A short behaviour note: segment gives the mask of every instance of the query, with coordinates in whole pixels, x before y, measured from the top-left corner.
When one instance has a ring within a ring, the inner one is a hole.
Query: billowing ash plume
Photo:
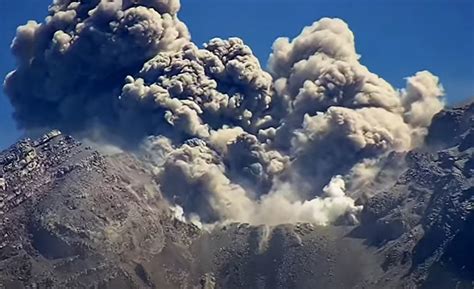
[[[274,44],[269,66],[274,78],[276,108],[274,110],[280,118],[280,127],[267,129],[264,134],[271,137],[278,146],[296,154],[297,158],[293,164],[294,169],[307,176],[303,182],[309,181],[310,188],[321,188],[334,174],[346,174],[359,162],[369,163],[369,160],[384,156],[387,152],[408,150],[421,143],[433,115],[443,107],[441,97],[444,91],[438,82],[438,78],[425,70],[408,79],[406,89],[399,92],[384,80],[370,71],[358,61],[360,57],[355,50],[354,36],[343,20],[324,18],[303,30],[295,39],[280,38]]]
[[[152,152],[153,156],[162,156],[155,164],[156,172],[162,192],[169,196],[174,196],[173,200],[179,207],[193,212],[208,223],[224,219],[259,224],[275,224],[299,222],[308,222],[325,225],[337,220],[343,214],[352,217],[362,208],[355,205],[353,199],[345,195],[345,183],[341,176],[335,176],[323,190],[323,195],[309,200],[300,200],[290,183],[279,183],[275,190],[258,198],[230,179],[220,155],[208,147],[205,142],[199,139],[190,139],[178,148],[174,148],[167,139],[159,137],[148,141],[148,152]],[[192,214],[191,218],[195,218]]]
[[[15,117],[20,127],[28,131],[55,127],[90,140],[98,139],[128,148],[139,145],[141,157],[148,161],[157,179],[161,190],[175,206],[178,216],[184,210],[183,218],[210,223],[218,221],[237,221],[261,224],[308,222],[325,225],[345,218],[353,223],[360,208],[350,196],[361,190],[376,177],[388,153],[406,151],[422,143],[432,116],[442,108],[443,89],[436,76],[424,70],[407,79],[407,88],[398,90],[362,65],[355,50],[354,35],[342,20],[325,18],[306,28],[294,39],[281,38],[275,42],[269,62],[269,72],[264,71],[249,47],[237,38],[211,40],[201,48],[191,42],[187,27],[178,18],[179,0],[111,0],[104,1],[55,0],[50,7],[48,16],[43,23],[29,22],[19,28],[11,49],[18,61],[18,67],[5,79],[5,89],[15,109]]]
[[[166,133],[166,127],[173,126],[172,134],[180,134],[189,137],[195,137],[206,138],[210,136],[210,130],[219,129],[224,125],[239,126],[251,132],[255,132],[262,121],[262,114],[269,106],[271,99],[271,90],[272,80],[270,75],[262,70],[258,61],[252,53],[249,47],[245,46],[240,39],[233,38],[229,40],[215,39],[206,44],[205,49],[199,49],[192,43],[187,44],[181,49],[173,53],[166,52],[160,53],[145,63],[142,69],[135,78],[131,76],[127,77],[120,99],[122,106],[120,110],[121,121],[128,123],[140,123],[139,128],[146,128],[146,133]]]
[[[96,123],[110,128],[116,126],[117,118],[118,95],[123,87],[124,78],[131,73],[138,73],[144,62],[161,52],[177,50],[189,42],[190,37],[187,28],[176,16],[179,6],[179,1],[87,1],[57,0],[49,7],[49,15],[41,25],[32,21],[18,28],[16,37],[12,45],[12,51],[18,60],[18,68],[6,77],[5,88],[15,108],[15,116],[20,126],[28,129],[45,126],[57,127],[67,131],[81,131]]]

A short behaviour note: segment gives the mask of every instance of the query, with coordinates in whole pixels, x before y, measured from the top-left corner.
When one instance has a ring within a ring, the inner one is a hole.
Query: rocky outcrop
[[[474,197],[474,157],[473,136],[474,105],[443,111],[435,116],[430,130],[427,149],[409,152],[405,157],[407,168],[391,189],[377,194],[368,201],[362,214],[363,225],[358,230],[366,229],[368,239],[379,246],[387,257],[383,266],[392,280],[387,282],[381,281],[379,287],[400,288],[401,284],[409,288],[471,288],[474,277],[473,256],[471,246],[473,239]]]
[[[446,148],[462,144],[463,143],[462,147],[472,147],[473,143],[472,142],[473,139],[472,134],[474,127],[474,102],[471,103],[458,108],[446,109],[434,116],[426,141],[429,147],[437,147]],[[465,137],[470,134],[470,137]]]

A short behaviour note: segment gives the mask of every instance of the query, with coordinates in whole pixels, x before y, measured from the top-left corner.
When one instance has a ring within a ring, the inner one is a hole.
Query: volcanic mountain
[[[269,288],[309,288],[471,288],[474,281],[474,254],[471,247],[474,242],[474,129],[474,103],[462,107],[443,110],[434,117],[425,145],[415,151],[391,154],[385,168],[372,186],[373,190],[361,196],[357,202],[364,205],[357,225],[340,222],[336,225],[320,226],[304,223],[273,226],[226,223],[203,229],[179,217],[158,189],[159,182],[140,159],[128,153],[103,154],[69,136],[54,131],[36,140],[26,139],[18,142],[0,154],[0,288],[174,288]],[[390,187],[377,185],[393,178]]]

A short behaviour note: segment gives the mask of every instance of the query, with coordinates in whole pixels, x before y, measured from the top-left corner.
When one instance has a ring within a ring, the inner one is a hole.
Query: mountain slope
[[[281,225],[273,228],[243,224],[230,224],[219,226],[208,232],[174,218],[154,179],[140,161],[126,153],[105,156],[67,136],[54,132],[37,141],[25,140],[0,153],[0,237],[0,288],[225,288],[312,288],[471,288],[474,280],[474,258],[469,247],[474,241],[474,191],[473,126],[474,110],[472,105],[444,111],[435,117],[424,149],[394,156],[405,161],[406,165],[391,188],[378,192],[364,203],[360,226],[337,226],[319,227],[308,224]]]

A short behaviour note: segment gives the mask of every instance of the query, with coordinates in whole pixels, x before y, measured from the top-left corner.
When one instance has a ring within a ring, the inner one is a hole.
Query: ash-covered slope
[[[180,224],[173,222],[167,215],[166,206],[154,183],[141,164],[132,157],[125,155],[105,157],[68,137],[54,132],[37,141],[26,140],[18,143],[0,155],[2,183],[1,203],[0,283],[4,288],[90,288],[95,285],[101,288],[140,288],[147,287],[135,272],[140,269],[139,264],[162,250],[168,238],[172,238],[177,245],[184,244],[197,233],[193,227],[186,227],[186,233],[179,234]]]
[[[38,141],[23,141],[0,154],[1,198],[0,288],[221,288],[225,289],[238,288],[312,288],[471,288],[474,280],[474,265],[470,245],[474,243],[473,140],[473,104],[465,107],[441,112],[433,120],[426,149],[393,156],[400,159],[405,158],[407,166],[392,188],[377,193],[364,204],[360,226],[334,226],[320,227],[307,224],[284,225],[273,227],[232,224],[216,227],[209,233],[173,218],[166,201],[157,188],[158,184],[137,159],[127,154],[104,156],[66,136],[51,134]],[[449,126],[451,135],[442,133]]]

